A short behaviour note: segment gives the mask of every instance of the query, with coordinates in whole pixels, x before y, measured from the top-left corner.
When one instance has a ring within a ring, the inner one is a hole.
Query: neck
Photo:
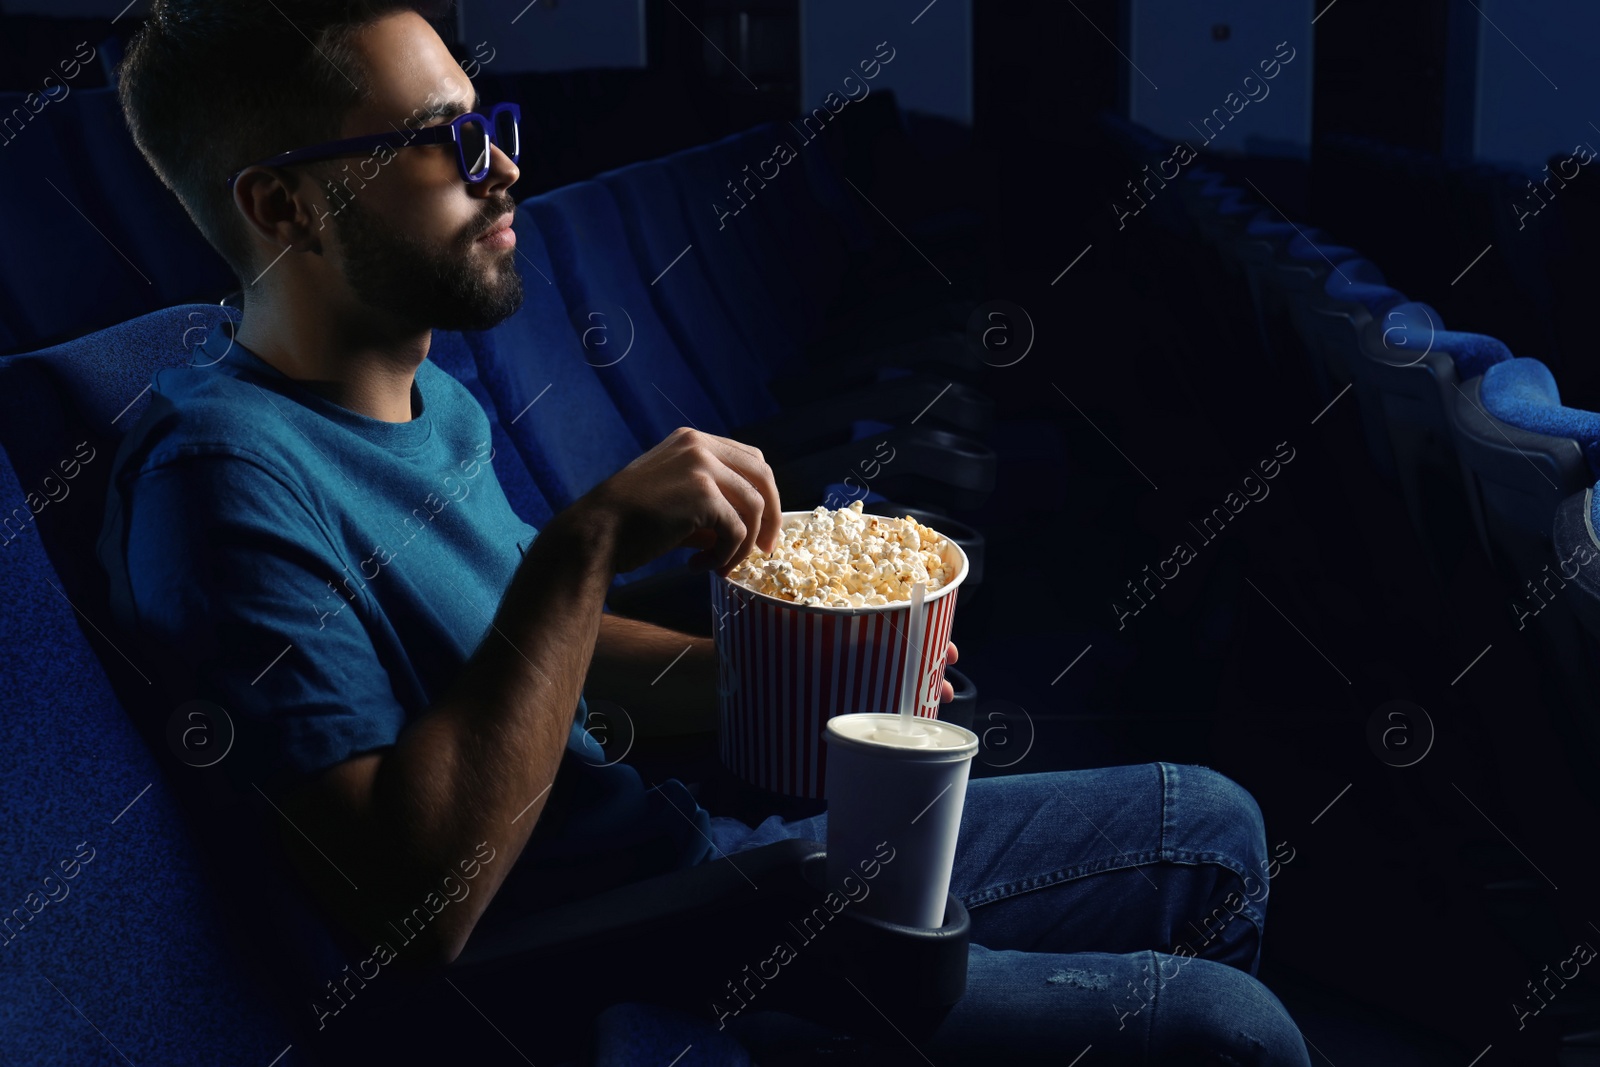
[[[416,370],[428,354],[431,338],[430,329],[400,324],[367,309],[352,309],[305,297],[290,299],[279,293],[267,292],[256,295],[246,294],[241,324],[235,334],[236,341],[298,384],[358,414],[388,422],[408,422],[413,418],[411,391]]]

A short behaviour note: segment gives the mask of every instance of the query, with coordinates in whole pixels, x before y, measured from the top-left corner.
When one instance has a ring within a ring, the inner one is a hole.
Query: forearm
[[[585,688],[587,697],[614,702],[627,710],[639,737],[715,731],[717,724],[716,690],[717,668],[714,640],[680,633],[637,620],[611,614],[602,617]]]
[[[381,762],[371,784],[370,807],[358,824],[365,851],[382,870],[373,880],[379,893],[364,906],[363,925],[382,930],[374,920],[408,912],[475,851],[481,841],[492,846],[494,859],[482,865],[468,896],[444,909],[429,928],[431,962],[453,959],[524,847],[545,806],[564,751],[598,631],[603,599],[611,578],[603,532],[557,521],[537,537],[514,577],[485,636],[451,688],[402,734]],[[372,905],[381,902],[384,914],[375,915]]]

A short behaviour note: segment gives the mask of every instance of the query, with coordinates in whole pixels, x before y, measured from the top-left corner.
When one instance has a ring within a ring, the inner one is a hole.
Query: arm
[[[602,616],[585,690],[586,696],[607,700],[632,710],[635,729],[640,737],[715,732],[718,727],[716,654],[713,639],[687,635],[638,620],[610,614]]]
[[[718,667],[714,639],[686,635],[639,620],[610,614],[602,616],[584,692],[588,697],[610,701],[634,712],[631,717],[637,738],[646,738],[717,732],[719,725],[717,693]],[[941,703],[955,698],[952,683],[942,682]],[[959,656],[954,642],[948,643],[946,663],[955,664]]]
[[[294,825],[282,837],[311,889],[358,937],[388,939],[388,921],[408,913],[487,843],[495,859],[482,865],[470,894],[442,911],[410,945],[409,962],[427,964],[453,961],[529,838],[555,778],[599,632],[603,599],[613,577],[685,543],[703,548],[697,559],[725,574],[757,543],[775,544],[780,511],[771,473],[757,451],[724,439],[681,429],[552,520],[530,548],[505,594],[488,634],[446,694],[401,732],[393,747],[346,760],[316,775],[285,798],[284,810]],[[353,895],[324,855],[335,854],[359,888]]]

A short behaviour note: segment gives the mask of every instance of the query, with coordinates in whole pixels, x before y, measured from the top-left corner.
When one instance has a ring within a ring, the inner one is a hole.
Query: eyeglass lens
[[[519,131],[518,124],[510,111],[501,111],[495,118],[495,142],[514,162],[520,155]]]
[[[489,138],[487,129],[484,123],[475,118],[462,123],[459,128],[459,132],[462,155],[467,162],[469,176],[476,177],[487,173],[490,165],[489,154]]]

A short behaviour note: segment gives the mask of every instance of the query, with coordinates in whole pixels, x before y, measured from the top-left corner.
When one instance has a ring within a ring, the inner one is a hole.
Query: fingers
[[[941,691],[940,702],[945,703],[953,701],[955,695],[952,683],[948,681],[942,681],[941,686]]]
[[[702,558],[724,578],[748,553],[742,549],[750,539],[749,528],[727,495],[727,491],[708,494],[716,498],[710,504],[712,511],[711,521],[717,535],[716,544],[697,558]]]
[[[723,464],[711,472],[724,499],[733,509],[741,522],[743,534],[733,549],[727,565],[730,569],[750,555],[761,529],[761,520],[765,507],[763,497],[737,469]]]
[[[958,661],[959,655],[957,647],[953,641],[949,641],[947,649],[946,664],[953,664]]]
[[[782,521],[782,506],[771,468],[765,461],[759,449],[731,439],[712,435],[703,435],[705,443],[712,448],[723,462],[737,471],[763,500],[758,522],[750,525],[758,527],[751,545],[769,553],[776,545]]]

